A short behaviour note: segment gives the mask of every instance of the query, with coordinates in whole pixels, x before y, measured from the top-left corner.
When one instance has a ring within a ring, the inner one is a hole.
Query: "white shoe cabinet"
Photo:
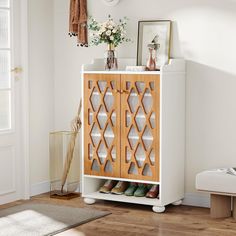
[[[173,203],[180,204],[184,194],[184,171],[185,149],[185,61],[181,59],[171,59],[169,64],[162,67],[160,71],[146,72],[134,72],[122,70],[116,71],[102,71],[103,60],[97,59],[91,64],[82,66],[83,121],[82,188],[82,195],[87,204],[93,204],[98,199],[125,202],[138,204],[151,205],[154,212],[164,212],[166,205]],[[153,199],[134,197],[130,197],[123,195],[104,194],[97,192],[107,179],[153,184],[158,184],[160,189],[159,198]],[[133,59],[119,60],[120,67],[133,64]]]

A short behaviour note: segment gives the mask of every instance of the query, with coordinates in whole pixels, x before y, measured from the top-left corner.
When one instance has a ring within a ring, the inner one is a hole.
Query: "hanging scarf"
[[[72,36],[76,36],[77,38],[77,46],[88,46],[87,27],[87,0],[70,0],[70,8],[69,27],[69,34],[72,38]]]

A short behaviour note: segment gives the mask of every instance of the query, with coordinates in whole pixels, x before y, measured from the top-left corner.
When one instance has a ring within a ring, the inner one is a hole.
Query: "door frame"
[[[20,54],[21,60],[21,64],[23,69],[22,74],[22,83],[21,87],[22,109],[22,146],[23,144],[22,152],[22,156],[21,158],[24,163],[23,172],[23,186],[22,186],[24,189],[22,198],[25,199],[29,199],[30,195],[30,179],[29,170],[30,166],[29,151],[29,77],[28,50],[28,35],[29,37],[28,28],[28,0],[21,0],[20,9],[21,21],[20,25],[21,29],[21,56]]]

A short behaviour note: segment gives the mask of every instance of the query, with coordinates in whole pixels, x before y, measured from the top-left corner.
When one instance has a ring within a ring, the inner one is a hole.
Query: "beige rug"
[[[1,210],[0,211],[0,236],[45,236],[54,235],[61,232],[74,227],[110,214],[108,212],[79,208],[63,206],[49,204],[33,203],[29,203],[20,205]]]

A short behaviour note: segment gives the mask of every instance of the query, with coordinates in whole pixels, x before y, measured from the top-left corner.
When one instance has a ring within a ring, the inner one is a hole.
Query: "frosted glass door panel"
[[[0,90],[10,88],[11,84],[10,66],[10,51],[6,50],[0,50]]]
[[[85,81],[84,84],[84,102],[85,118],[84,116],[85,124],[84,128],[85,138],[84,154],[85,168],[85,174],[94,175],[120,177],[120,104],[120,94],[116,91],[120,91],[120,75],[92,74],[84,74]]]
[[[11,93],[10,91],[0,91],[0,131],[3,130],[7,130],[11,128],[11,95],[10,97]]]
[[[7,8],[9,8],[10,4],[10,0],[0,0],[0,7]]]
[[[151,75],[122,75],[121,81],[121,89],[125,89],[126,93],[121,96],[122,111],[121,122],[124,126],[121,133],[121,161],[122,169],[121,178],[128,178],[140,180],[144,180],[159,181],[159,106],[160,94],[159,90],[160,86],[160,80],[159,76]]]
[[[3,131],[11,129],[11,109],[12,111],[11,102],[12,90],[11,79],[11,75],[10,71],[11,65],[11,59],[10,36],[10,16],[9,1],[4,0],[0,0],[0,131]]]
[[[10,17],[9,10],[6,10],[0,9],[0,48],[9,48],[10,46],[9,29],[10,29],[9,25],[10,21]]]

